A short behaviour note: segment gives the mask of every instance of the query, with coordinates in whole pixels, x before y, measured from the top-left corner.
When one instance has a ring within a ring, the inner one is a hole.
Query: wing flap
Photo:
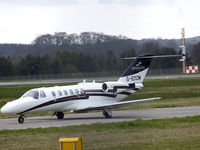
[[[79,109],[75,111],[77,112],[81,112],[95,110],[102,110],[107,108],[108,109],[117,108],[128,105],[136,103],[148,101],[161,99],[161,97],[155,97],[151,98],[142,99],[127,101],[114,103],[110,104],[103,105],[93,106],[95,107],[90,107],[82,109]]]

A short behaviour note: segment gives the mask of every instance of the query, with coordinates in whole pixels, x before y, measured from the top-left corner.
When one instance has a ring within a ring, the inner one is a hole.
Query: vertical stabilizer
[[[129,66],[119,79],[118,82],[122,82],[130,84],[137,83],[142,83],[146,75],[152,60],[151,56],[154,56],[152,55],[143,55],[136,57],[136,58]]]

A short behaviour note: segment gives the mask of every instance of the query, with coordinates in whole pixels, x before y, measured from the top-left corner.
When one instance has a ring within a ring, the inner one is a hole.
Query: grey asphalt
[[[66,114],[64,119],[63,120],[59,120],[55,117],[48,116],[32,117],[25,119],[25,120],[24,124],[19,124],[17,120],[17,118],[7,119],[0,119],[0,130],[9,129],[19,129],[36,128],[57,127],[66,126],[79,125],[97,123],[121,122],[125,121],[129,121],[138,119],[142,119],[146,120],[148,119],[165,118],[182,117],[189,116],[193,116],[200,115],[200,106],[190,106],[189,107],[185,107],[163,108],[145,109],[133,110],[113,111],[113,117],[110,119],[106,119],[103,117],[101,112],[95,112],[76,114]]]
[[[53,84],[58,83],[64,83],[77,82],[81,82],[84,80],[82,79],[53,79],[51,80],[35,80],[29,81],[31,80],[23,81],[6,81],[6,82],[4,81],[0,82],[0,85],[18,85],[35,84],[44,84],[55,83]],[[200,74],[183,74],[181,75],[159,75],[151,76],[147,76],[146,79],[160,79],[177,78],[182,78],[180,77],[187,78],[196,77],[200,77]],[[119,77],[99,77],[97,78],[85,78],[87,79],[85,80],[90,82],[94,80],[99,82],[110,81],[114,81],[118,80]]]

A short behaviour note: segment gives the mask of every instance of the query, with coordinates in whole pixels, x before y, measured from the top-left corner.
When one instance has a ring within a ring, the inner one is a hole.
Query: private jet
[[[53,115],[57,116],[58,119],[64,119],[64,111],[82,112],[86,112],[94,110],[102,110],[105,118],[112,118],[112,113],[111,109],[120,107],[128,105],[135,103],[154,100],[160,99],[160,97],[149,98],[127,101],[120,101],[122,100],[130,95],[143,88],[143,81],[146,75],[152,60],[152,58],[156,58],[160,56],[146,55],[141,55],[137,57],[127,58],[124,59],[133,59],[132,63],[128,67],[117,81],[110,81],[102,83],[90,82],[85,82],[85,80],[81,83],[75,85],[65,86],[43,87],[39,88],[35,88],[28,91],[18,99],[7,103],[1,109],[1,113],[6,114],[15,114],[19,115],[18,120],[20,124],[24,123],[24,119],[26,114],[36,112],[40,112],[51,111]]]

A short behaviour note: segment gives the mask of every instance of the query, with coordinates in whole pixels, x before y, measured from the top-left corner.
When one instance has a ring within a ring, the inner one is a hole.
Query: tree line
[[[55,74],[70,73],[68,74],[79,73],[86,73],[117,72],[121,72],[129,65],[130,61],[120,59],[126,57],[137,56],[141,54],[145,54],[164,55],[171,54],[171,55],[180,53],[179,50],[180,41],[175,40],[151,39],[135,40],[122,36],[112,36],[101,33],[88,32],[84,32],[79,35],[77,34],[68,34],[63,32],[52,35],[48,34],[39,36],[30,44],[25,45],[23,44],[0,44],[0,76],[14,76]],[[187,42],[187,59],[187,65],[200,64],[200,43],[194,44],[199,39],[195,38],[191,38],[189,42]],[[151,66],[152,69],[178,68],[181,67],[181,62],[179,62],[179,58],[163,58],[161,59],[154,59]]]
[[[63,51],[58,51],[51,55],[47,54],[39,55],[36,56],[28,54],[29,55],[13,58],[9,56],[4,56],[0,57],[0,76],[20,76],[33,75],[56,74],[60,74],[64,73],[68,74],[77,73],[92,73],[97,72],[95,73],[106,72],[120,72],[127,68],[131,61],[125,60],[120,59],[126,57],[136,56],[136,51],[133,49],[122,51],[119,56],[115,54],[114,51],[108,51],[105,53],[96,55],[92,54],[79,52]],[[173,59],[169,60],[166,59],[156,60],[152,63],[153,68],[174,68],[178,67],[177,60]],[[154,54],[176,54],[175,50],[171,48],[159,48],[161,49],[154,50]]]
[[[181,42],[177,43],[176,40],[153,39],[137,40],[132,39],[122,36],[118,36],[108,35],[101,33],[89,32],[85,32],[78,34],[74,33],[72,34],[68,34],[64,32],[57,32],[59,33],[41,35],[35,38],[31,44],[0,44],[0,56],[7,56],[14,57],[25,56],[29,54],[34,56],[39,55],[49,54],[50,55],[58,51],[74,51],[93,54],[97,54],[106,53],[109,51],[114,51],[114,53],[118,55],[125,50],[132,49],[134,49],[136,52],[141,50],[147,42],[148,43],[157,43],[162,47],[168,47],[177,50]]]

